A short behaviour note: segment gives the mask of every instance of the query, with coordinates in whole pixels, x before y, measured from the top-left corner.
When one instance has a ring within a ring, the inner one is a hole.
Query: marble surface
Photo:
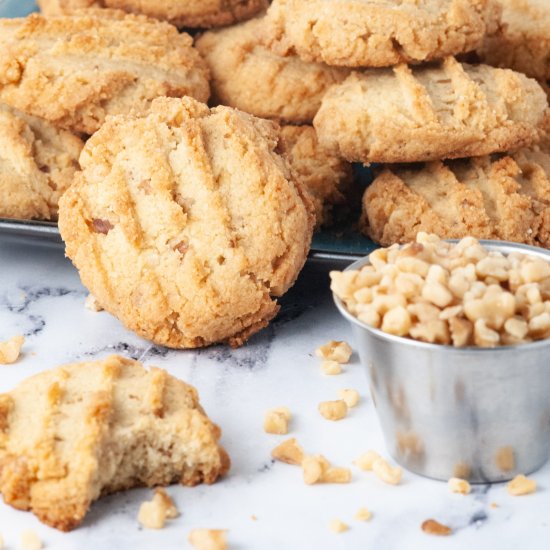
[[[9,548],[18,548],[22,529],[35,529],[47,548],[64,550],[93,548],[110,549],[187,548],[187,532],[193,527],[228,528],[230,548],[237,549],[455,549],[548,549],[550,545],[550,464],[534,475],[541,488],[534,496],[509,497],[503,484],[475,486],[469,497],[450,493],[445,483],[428,480],[406,472],[401,486],[387,486],[370,474],[353,469],[353,481],[347,485],[304,485],[299,468],[271,461],[269,452],[284,437],[265,434],[262,429],[263,411],[274,406],[288,406],[295,415],[290,431],[310,453],[322,453],[336,465],[351,466],[352,460],[370,447],[385,453],[384,446],[363,370],[355,354],[344,374],[331,377],[321,375],[314,348],[330,339],[351,339],[351,331],[333,306],[328,288],[328,265],[309,263],[293,290],[283,300],[282,312],[274,323],[238,351],[219,346],[199,351],[172,351],[152,345],[127,331],[110,314],[89,312],[83,305],[86,294],[77,274],[60,249],[16,244],[0,239],[0,340],[22,332],[27,337],[24,353],[17,364],[1,367],[0,391],[7,391],[23,378],[62,363],[101,357],[114,352],[160,367],[198,387],[205,410],[223,428],[223,443],[234,461],[230,474],[218,484],[193,488],[173,487],[169,490],[182,514],[162,531],[143,531],[136,519],[139,504],[151,495],[149,490],[135,490],[107,497],[94,504],[83,525],[71,534],[60,533],[41,524],[31,515],[0,504],[0,532]],[[338,388],[353,387],[361,392],[362,402],[343,422],[330,423],[317,413],[317,402],[336,398]],[[432,517],[455,529],[451,538],[429,537],[420,530],[421,522]],[[351,525],[349,531],[339,535],[329,532],[328,524],[335,517]],[[365,505],[374,513],[371,521],[364,523],[353,520],[356,510]]]

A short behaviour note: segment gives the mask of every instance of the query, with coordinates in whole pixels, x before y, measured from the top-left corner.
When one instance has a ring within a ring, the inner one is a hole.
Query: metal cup
[[[335,302],[341,314],[351,322],[362,364],[367,368],[371,392],[389,452],[399,464],[416,473],[436,479],[446,480],[454,476],[480,483],[509,480],[519,473],[527,474],[540,468],[550,457],[550,340],[491,349],[472,347],[463,348],[425,343],[388,334],[365,324],[349,313],[343,303],[335,295]],[[528,246],[491,241],[480,241],[489,249],[507,254],[514,251],[550,259],[550,252]],[[369,261],[365,258],[350,265],[347,270],[359,269]]]

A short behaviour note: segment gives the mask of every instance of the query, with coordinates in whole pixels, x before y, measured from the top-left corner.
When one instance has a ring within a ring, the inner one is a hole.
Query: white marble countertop
[[[295,288],[283,299],[283,311],[273,324],[239,350],[215,347],[199,351],[172,351],[151,345],[128,331],[106,312],[94,313],[84,308],[85,289],[81,285],[77,274],[60,249],[13,244],[0,239],[0,341],[20,332],[27,337],[23,356],[15,365],[1,366],[0,391],[7,391],[26,376],[68,362],[101,357],[114,352],[162,367],[197,387],[208,415],[223,428],[222,441],[233,461],[230,475],[214,485],[193,488],[173,487],[169,489],[182,515],[160,531],[142,530],[136,519],[139,504],[150,496],[150,490],[134,490],[107,497],[94,504],[82,526],[68,535],[47,527],[31,515],[0,504],[0,531],[7,548],[18,548],[21,530],[34,529],[50,549],[186,549],[188,531],[194,527],[226,528],[231,549],[433,549],[550,549],[550,464],[534,475],[540,487],[535,495],[510,497],[503,484],[475,486],[470,496],[451,494],[445,483],[428,480],[405,471],[401,486],[385,485],[371,474],[353,468],[353,481],[346,485],[304,485],[299,468],[271,461],[269,451],[285,437],[265,434],[262,428],[264,410],[276,406],[288,406],[295,415],[290,431],[308,452],[321,453],[338,466],[350,466],[353,459],[370,448],[386,453],[365,377],[356,355],[341,376],[322,376],[313,349],[331,339],[351,340],[351,331],[331,302],[326,265],[308,264]],[[316,410],[319,401],[335,399],[338,388],[357,388],[363,400],[343,421],[332,423],[323,419]],[[453,528],[455,534],[446,538],[429,536],[420,531],[421,522],[431,517]],[[350,530],[341,534],[330,533],[328,525],[336,517],[350,525]],[[357,522],[352,517],[360,507],[367,507],[374,513],[371,522]]]

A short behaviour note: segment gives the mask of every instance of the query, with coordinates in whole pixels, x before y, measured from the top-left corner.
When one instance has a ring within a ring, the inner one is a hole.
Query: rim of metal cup
[[[533,349],[550,345],[550,338],[521,344],[492,347],[467,346],[461,347],[456,347],[452,345],[429,343],[405,337],[390,334],[364,323],[348,311],[341,299],[333,291],[333,299],[340,313],[350,322],[368,331],[378,338],[398,344],[418,348],[443,350],[453,353],[461,353],[465,351],[478,353],[503,352],[508,350],[527,349]],[[550,250],[540,248],[528,245],[505,241],[487,240],[479,240],[480,244],[492,251],[499,251],[507,255],[512,252],[519,252],[529,255],[534,255],[550,261]],[[344,271],[356,270],[370,263],[368,255],[345,267]],[[454,244],[458,243],[460,239],[449,239],[444,241]]]

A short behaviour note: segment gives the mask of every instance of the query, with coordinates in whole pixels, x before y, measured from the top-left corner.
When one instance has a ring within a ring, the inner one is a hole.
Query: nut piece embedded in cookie
[[[313,122],[321,145],[333,151],[349,161],[365,162],[403,163],[478,156],[518,149],[538,142],[548,110],[546,94],[537,82],[520,73],[488,66],[462,64],[453,58],[447,58],[438,64],[418,67],[402,65],[380,71],[353,72],[343,83],[332,86],[325,96]]]
[[[0,19],[0,49],[3,53],[0,62],[0,101],[29,114],[46,119],[58,127],[91,135],[102,125],[108,115],[147,112],[154,98],[163,96],[178,97],[188,95],[205,102],[209,97],[208,70],[200,55],[192,46],[192,38],[186,33],[179,34],[173,26],[141,16],[129,15],[113,10],[96,10],[69,16],[49,17],[33,14],[23,19]],[[17,78],[10,77],[15,63],[19,69]]]
[[[84,518],[92,502],[101,496],[138,486],[155,486],[176,483],[191,486],[202,482],[212,483],[229,470],[229,458],[218,442],[221,430],[208,419],[200,405],[196,390],[160,369],[154,368],[147,370],[138,362],[116,356],[101,360],[67,365],[41,373],[24,381],[12,391],[0,396],[0,411],[2,438],[0,453],[0,490],[6,503],[22,510],[30,510],[47,525],[66,531],[76,528]],[[164,510],[163,515],[170,518],[174,512],[160,492],[153,498]]]
[[[310,201],[299,182],[293,179],[284,160],[274,151],[279,137],[275,124],[226,107],[210,108],[188,97],[180,99],[157,98],[145,117],[123,116],[110,118],[86,144],[81,157],[82,171],[60,202],[60,230],[66,245],[66,252],[80,272],[81,279],[105,309],[143,337],[172,348],[200,347],[223,341],[237,347],[270,322],[280,308],[274,298],[283,295],[294,282],[307,257],[314,225]],[[101,229],[93,220],[102,220]]]

